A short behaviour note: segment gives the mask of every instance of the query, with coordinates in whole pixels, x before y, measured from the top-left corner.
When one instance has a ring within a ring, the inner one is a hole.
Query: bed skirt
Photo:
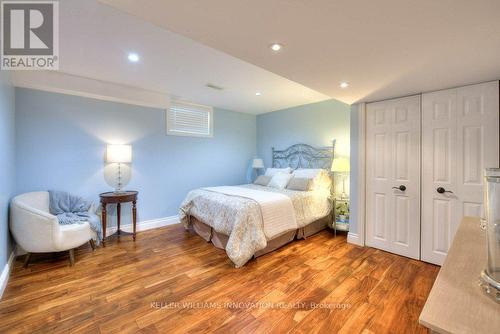
[[[258,251],[254,254],[254,258],[264,255],[277,249],[291,242],[296,239],[304,239],[315,234],[328,227],[332,217],[330,215],[317,220],[299,229],[287,232],[270,240],[268,240],[267,245],[264,249]],[[216,231],[208,225],[194,217],[192,215],[190,218],[191,225],[191,229],[206,241],[211,243],[216,247],[225,250],[229,237]]]

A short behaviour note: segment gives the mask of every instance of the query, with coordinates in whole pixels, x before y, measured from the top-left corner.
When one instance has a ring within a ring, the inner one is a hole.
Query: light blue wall
[[[349,105],[336,100],[331,99],[326,101],[300,106],[264,114],[257,115],[257,123],[258,153],[264,160],[266,167],[270,167],[272,162],[271,154],[271,149],[273,146],[277,149],[284,149],[296,143],[303,143],[318,147],[326,146],[330,146],[333,138],[338,140],[337,152],[345,156],[349,156],[349,113],[350,109]]]
[[[73,192],[96,202],[100,192],[113,190],[104,178],[104,162],[106,143],[130,143],[133,148],[132,179],[125,188],[139,190],[138,220],[142,221],[176,215],[181,202],[189,190],[203,186],[230,185],[245,183],[249,164],[256,151],[256,116],[216,109],[214,115],[214,138],[205,138],[166,136],[164,113],[161,109],[149,108],[27,89],[16,88],[17,193],[39,190],[58,189]],[[123,208],[123,223],[130,223],[130,217],[128,208]]]
[[[0,71],[0,272],[2,271],[10,255],[12,248],[8,226],[8,209],[11,196],[14,191],[15,167],[15,120],[14,97],[14,88],[10,85],[8,72],[4,71]]]

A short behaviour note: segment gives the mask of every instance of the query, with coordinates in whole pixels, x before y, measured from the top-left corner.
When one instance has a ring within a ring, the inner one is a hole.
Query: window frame
[[[199,104],[181,100],[172,100],[169,107],[165,111],[165,117],[166,135],[171,136],[195,137],[206,138],[213,138],[214,134],[214,125],[213,127],[214,119],[214,108],[210,106]],[[172,106],[176,105],[181,105],[187,107],[192,106],[194,110],[203,110],[204,109],[208,112],[209,132],[208,134],[204,134],[188,132],[178,131],[180,130],[171,129],[169,125],[169,115],[172,109]]]

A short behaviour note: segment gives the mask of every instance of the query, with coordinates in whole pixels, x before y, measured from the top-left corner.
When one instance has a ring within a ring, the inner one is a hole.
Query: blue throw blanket
[[[97,244],[99,244],[102,239],[102,228],[99,217],[95,214],[88,211],[92,205],[80,197],[74,196],[66,192],[60,191],[53,191],[49,190],[49,196],[50,200],[49,205],[49,212],[58,217],[59,224],[63,225],[74,224],[81,224],[87,220],[92,230],[96,232],[97,236]]]

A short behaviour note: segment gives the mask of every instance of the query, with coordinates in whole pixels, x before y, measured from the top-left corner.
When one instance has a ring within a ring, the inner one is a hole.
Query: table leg
[[[133,201],[132,205],[133,219],[133,238],[134,242],[136,238],[136,221],[137,217],[136,210],[136,201]]]
[[[105,247],[106,229],[106,224],[107,214],[106,207],[106,203],[101,202],[102,210],[101,219],[102,217],[102,230],[103,238],[102,242],[104,248]]]
[[[121,204],[119,203],[117,203],[117,234],[120,235],[120,231],[121,215]]]

